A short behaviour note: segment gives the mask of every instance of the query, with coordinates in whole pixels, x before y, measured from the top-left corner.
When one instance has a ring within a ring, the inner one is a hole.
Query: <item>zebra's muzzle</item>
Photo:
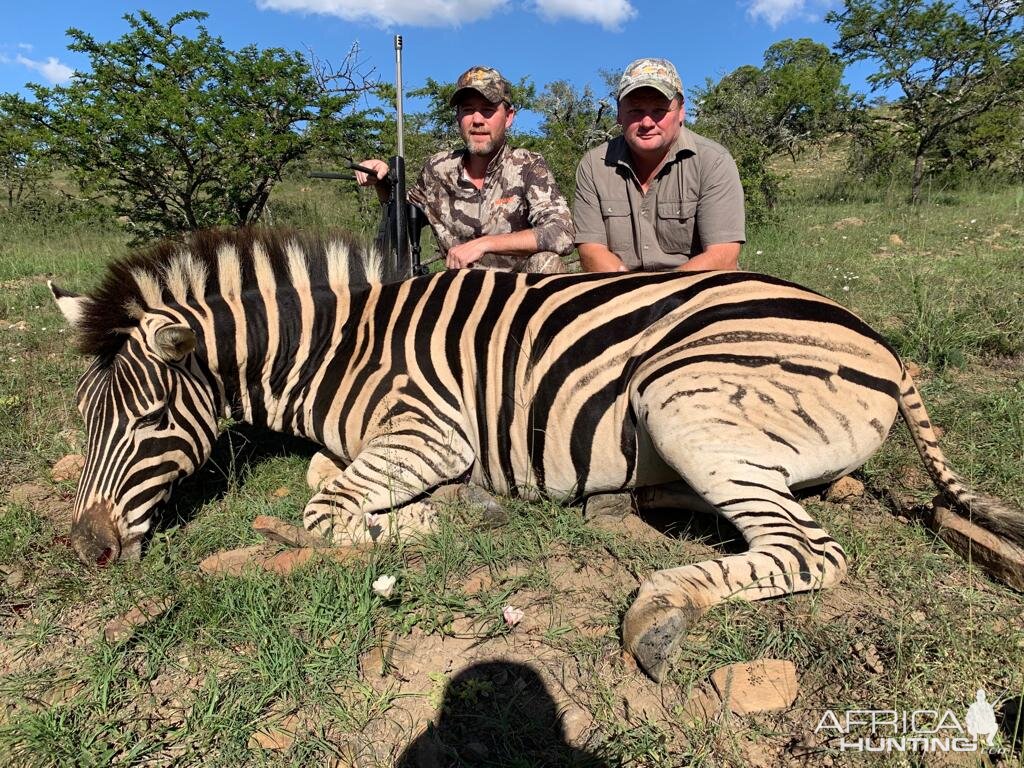
[[[112,520],[113,505],[109,502],[101,502],[92,505],[84,510],[72,527],[71,536],[71,545],[83,563],[103,567],[117,560],[121,554],[121,543],[119,534]]]

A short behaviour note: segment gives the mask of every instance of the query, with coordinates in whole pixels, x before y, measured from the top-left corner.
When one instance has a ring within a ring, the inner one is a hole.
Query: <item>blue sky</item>
[[[75,67],[86,67],[85,59],[67,49],[66,28],[76,26],[100,40],[113,40],[128,30],[122,16],[143,7],[164,21],[181,10],[200,9],[210,13],[204,25],[234,49],[250,43],[311,51],[319,58],[338,63],[354,42],[359,44],[362,64],[388,82],[394,79],[393,34],[402,33],[405,88],[420,86],[428,76],[448,81],[473,64],[496,66],[513,82],[526,75],[538,85],[564,78],[578,86],[590,83],[603,96],[599,69],[620,69],[639,55],[668,57],[676,64],[686,88],[721,76],[744,64],[760,64],[766,47],[781,39],[807,37],[829,45],[835,40],[835,28],[822,20],[828,9],[842,5],[840,0],[683,0],[656,2],[652,0],[215,0],[140,0],[140,4],[92,0],[4,0],[0,5],[0,91],[20,91],[28,80],[49,85],[67,78]],[[865,66],[848,70],[847,81],[856,90],[865,92]],[[532,119],[524,114],[519,127],[529,129]]]

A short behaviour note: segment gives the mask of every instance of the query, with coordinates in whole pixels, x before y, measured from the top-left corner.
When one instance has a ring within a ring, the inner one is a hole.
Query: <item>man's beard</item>
[[[468,153],[475,156],[486,156],[494,154],[495,150],[500,146],[498,140],[493,137],[488,137],[487,141],[482,144],[466,141],[466,145]],[[479,139],[478,137],[469,136],[470,139],[476,138]]]

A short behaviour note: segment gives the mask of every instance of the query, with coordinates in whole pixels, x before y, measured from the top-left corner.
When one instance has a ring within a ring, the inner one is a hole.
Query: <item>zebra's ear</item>
[[[49,280],[47,284],[59,309],[71,327],[77,329],[86,308],[93,301],[87,297],[71,293],[64,290]]]
[[[197,338],[194,331],[186,325],[180,324],[174,324],[160,328],[154,333],[155,350],[159,357],[168,362],[180,362],[197,347]]]

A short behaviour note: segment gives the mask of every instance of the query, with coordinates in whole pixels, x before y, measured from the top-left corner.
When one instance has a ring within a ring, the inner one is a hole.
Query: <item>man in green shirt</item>
[[[622,135],[588,152],[579,163],[573,215],[582,267],[585,271],[686,270],[735,269],[745,237],[743,192],[735,162],[724,147],[689,130],[684,124],[685,110],[681,82],[673,64],[665,59],[645,58],[631,62],[621,77],[617,93],[618,119]]]

